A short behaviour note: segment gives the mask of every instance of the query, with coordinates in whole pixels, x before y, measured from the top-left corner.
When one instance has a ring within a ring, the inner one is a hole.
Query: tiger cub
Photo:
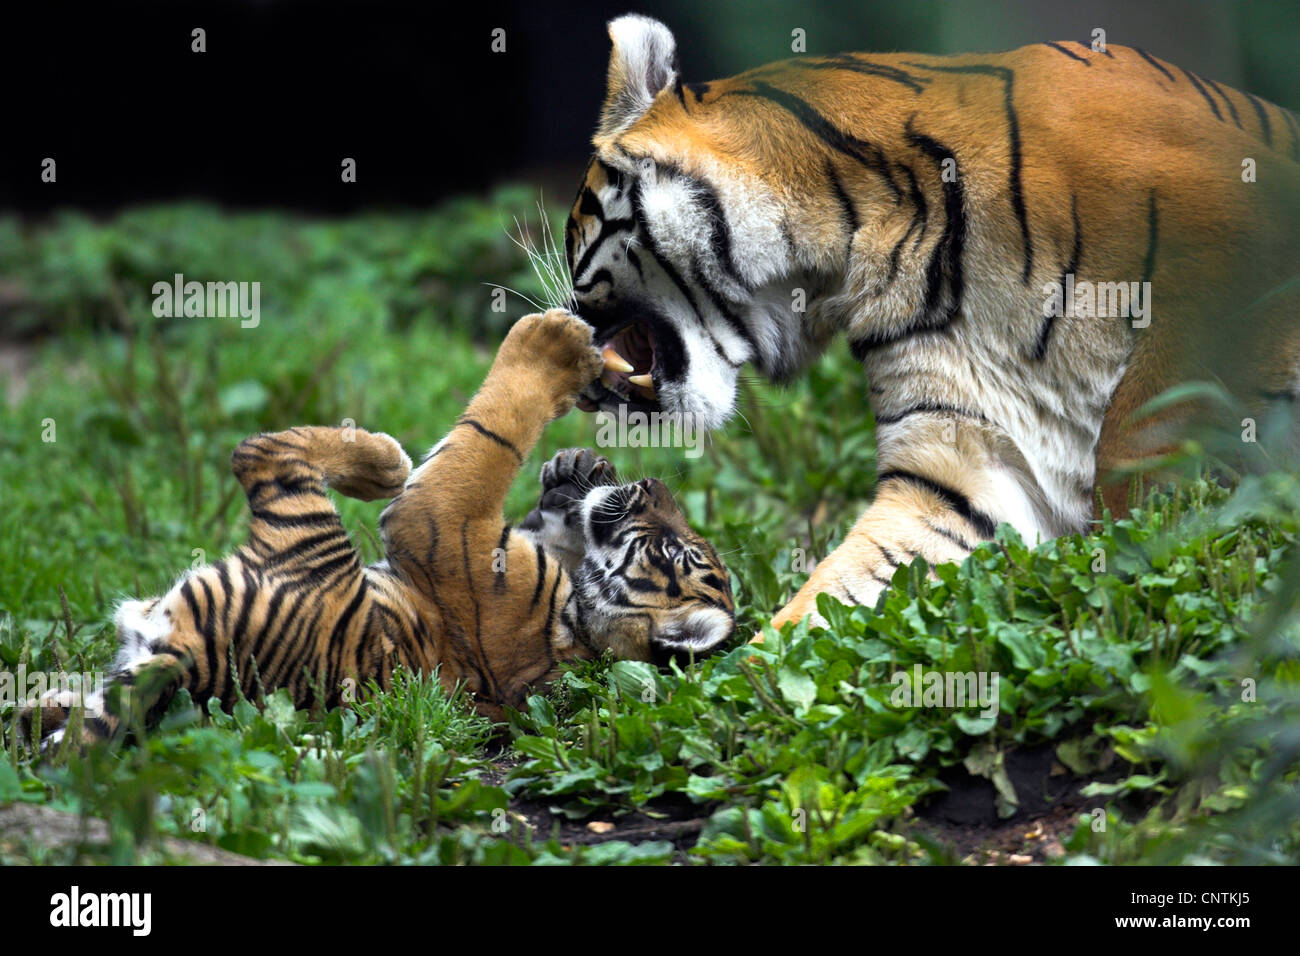
[[[241,696],[287,687],[297,706],[335,706],[371,679],[386,687],[396,666],[438,674],[445,688],[464,683],[478,711],[496,720],[558,674],[560,663],[602,655],[659,662],[676,655],[705,655],[721,647],[734,633],[734,605],[727,571],[711,544],[692,531],[664,485],[654,478],[619,486],[611,463],[587,450],[563,450],[542,468],[539,506],[515,529],[501,517],[505,493],[548,422],[570,411],[579,390],[602,373],[590,326],[559,309],[524,317],[509,330],[484,383],[454,427],[413,472],[409,458],[390,436],[353,429],[302,427],[245,439],[232,455],[233,472],[247,494],[251,514],[248,543],[220,562],[188,572],[162,597],[122,603],[115,620],[121,647],[108,681],[132,691],[85,700],[81,737],[89,742],[126,734],[123,700],[147,722],[160,714],[179,687],[201,702],[215,697],[227,709]],[[364,568],[324,487],[364,500],[393,498],[379,519],[387,557]],[[75,702],[53,691],[41,700],[41,732],[47,746],[62,739]],[[20,718],[30,740],[33,708]]]

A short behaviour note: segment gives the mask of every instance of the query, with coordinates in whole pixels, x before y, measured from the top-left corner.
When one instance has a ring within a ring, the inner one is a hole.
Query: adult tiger
[[[330,707],[372,678],[385,687],[395,666],[439,674],[445,687],[464,682],[480,712],[500,720],[505,705],[520,707],[529,688],[553,679],[561,662],[594,657],[608,650],[619,658],[663,661],[667,656],[707,655],[732,635],[734,608],[727,571],[711,546],[690,529],[664,485],[654,479],[618,486],[610,463],[586,450],[561,451],[542,470],[542,499],[516,531],[502,520],[506,491],[549,420],[564,414],[602,365],[589,326],[561,310],[524,317],[508,332],[485,382],[455,426],[416,470],[393,438],[360,430],[311,427],[249,437],[233,452],[233,470],[247,493],[251,514],[248,543],[220,562],[187,573],[162,598],[122,603],[115,618],[121,645],[110,683],[143,688],[138,704],[153,718],[182,686],[199,702],[216,697],[228,708],[241,695],[286,686],[300,707],[319,701]],[[380,517],[387,560],[363,569],[324,486],[364,500],[397,496]],[[88,742],[111,737],[125,726],[109,695],[84,702],[83,736]],[[74,702],[67,691],[53,691],[42,700],[41,732],[48,745],[61,739]],[[21,717],[26,736],[32,735],[33,708]]]
[[[1216,378],[1256,408],[1269,396],[1293,396],[1300,360],[1295,278],[1300,246],[1300,126],[1292,113],[1131,48],[1049,43],[994,55],[847,54],[793,59],[709,83],[684,84],[676,73],[673,35],[654,19],[628,15],[612,22],[608,91],[594,139],[595,151],[566,226],[566,253],[579,312],[625,361],[583,394],[584,410],[626,403],[692,415],[712,429],[733,413],[738,369],[748,361],[777,382],[790,379],[842,332],[866,371],[877,429],[879,478],[877,499],[773,623],[803,617],[823,590],[849,603],[872,602],[900,563],[922,554],[932,563],[959,559],[1006,521],[1030,542],[1084,529],[1094,513],[1096,487],[1114,511],[1124,511],[1127,483],[1104,481],[1111,470],[1159,452],[1205,407],[1184,402],[1137,426],[1131,414],[1168,387],[1186,379]],[[1099,283],[1103,299],[1131,317],[1104,317],[1079,291]]]

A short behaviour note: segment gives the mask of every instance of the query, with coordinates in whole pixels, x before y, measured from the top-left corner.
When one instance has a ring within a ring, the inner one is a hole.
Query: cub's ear
[[[641,15],[625,15],[609,22],[608,29],[612,47],[608,70],[608,87],[596,138],[612,136],[628,127],[647,111],[657,94],[675,81],[677,76],[675,39],[666,26],[655,20]]]
[[[671,626],[651,636],[650,643],[652,662],[659,666],[666,666],[669,660],[675,658],[684,666],[692,652],[697,660],[714,653],[730,639],[735,630],[734,615],[718,608],[707,608],[693,612],[683,624]]]

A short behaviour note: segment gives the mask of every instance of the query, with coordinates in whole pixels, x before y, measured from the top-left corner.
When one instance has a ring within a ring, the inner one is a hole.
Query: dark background
[[[541,183],[552,200],[565,201],[584,164],[602,93],[608,50],[604,21],[629,10],[658,16],[674,30],[686,80],[709,79],[790,55],[791,29],[806,29],[808,52],[905,49],[936,53],[999,49],[1050,39],[1086,39],[1095,26],[1106,28],[1108,42],[1139,46],[1197,72],[1296,108],[1295,59],[1300,3],[1200,0],[1069,2],[1022,0],[791,3],[712,0],[530,2],[489,0],[475,4],[287,2],[42,4],[7,9],[0,27],[0,68],[5,116],[0,165],[0,207],[36,217],[69,205],[101,213],[143,201],[202,198],[234,206],[266,206],[332,212],[374,207],[421,206],[509,178]],[[40,183],[40,162],[49,155],[59,163],[57,184]],[[347,155],[358,160],[358,183],[340,182],[340,161]],[[207,29],[207,53],[191,53],[191,28]],[[490,52],[491,31],[506,29],[506,53]]]

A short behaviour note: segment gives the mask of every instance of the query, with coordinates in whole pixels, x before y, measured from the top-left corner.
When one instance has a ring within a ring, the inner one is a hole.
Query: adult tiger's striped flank
[[[720,427],[734,412],[738,370],[748,362],[774,381],[790,380],[841,334],[860,363],[877,428],[879,480],[876,500],[773,623],[805,616],[822,590],[850,603],[872,603],[899,564],[921,554],[931,563],[960,559],[1004,521],[1030,542],[1085,530],[1101,499],[1117,514],[1126,510],[1128,482],[1107,480],[1118,469],[1166,450],[1211,410],[1187,401],[1137,424],[1133,413],[1175,383],[1206,378],[1219,382],[1257,413],[1274,397],[1294,397],[1300,382],[1300,329],[1296,277],[1300,272],[1300,122],[1287,110],[1131,47],[1051,42],[988,55],[857,54],[800,57],[707,83],[686,83],[677,75],[674,37],[655,20],[631,15],[612,21],[608,92],[594,139],[595,151],[566,224],[566,252],[579,311],[634,369],[586,389],[579,407],[610,409],[621,403],[691,415],[704,427]]]
[[[705,656],[725,643],[735,628],[729,576],[713,548],[690,529],[664,485],[653,479],[619,486],[611,463],[587,450],[563,450],[542,468],[539,506],[515,529],[504,523],[501,509],[508,489],[547,422],[571,409],[579,388],[599,374],[605,360],[592,347],[591,328],[562,310],[524,317],[510,330],[484,383],[454,428],[416,469],[393,438],[356,429],[308,427],[250,437],[235,450],[231,463],[250,505],[249,540],[231,556],[186,574],[163,597],[122,603],[115,618],[121,647],[109,683],[131,689],[148,724],[183,686],[199,702],[215,698],[227,709],[239,698],[287,687],[297,705],[335,705],[374,682],[387,687],[396,666],[439,675],[444,686],[465,685],[479,711],[500,720],[505,706],[521,707],[529,690],[557,677],[560,663],[602,655],[661,662],[670,656]],[[364,568],[325,489],[367,500],[394,497],[380,518],[386,560]],[[82,736],[90,742],[129,730],[117,693],[83,703]],[[56,690],[41,700],[41,735],[48,743],[61,740],[76,701]],[[26,736],[33,733],[34,706],[20,717]]]

